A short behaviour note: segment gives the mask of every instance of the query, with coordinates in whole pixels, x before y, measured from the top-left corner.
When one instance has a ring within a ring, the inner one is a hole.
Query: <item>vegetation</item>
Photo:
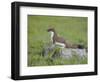
[[[54,51],[49,53],[46,57],[44,57],[43,50],[43,48],[49,44],[50,42],[50,35],[47,31],[47,30],[51,24],[51,26],[53,26],[59,35],[64,37],[67,41],[68,40],[73,43],[77,44],[81,44],[85,46],[86,48],[87,46],[87,21],[88,23],[87,17],[69,17],[65,16],[67,17],[61,16],[41,16],[33,15],[29,15],[28,18],[28,66],[41,66],[54,65],[58,65],[75,64],[87,64],[87,57],[86,57],[83,59],[81,59],[77,56],[73,55],[73,57],[68,59],[60,57],[53,58],[52,56],[53,56],[55,52],[57,53],[61,49],[57,48],[56,47]]]

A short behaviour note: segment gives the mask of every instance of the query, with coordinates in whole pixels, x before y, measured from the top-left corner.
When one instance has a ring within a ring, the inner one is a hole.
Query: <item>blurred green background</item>
[[[80,62],[74,57],[69,60],[60,58],[56,58],[55,60],[51,60],[49,57],[45,58],[42,55],[43,46],[48,43],[50,42],[50,35],[47,31],[47,28],[48,30],[49,26],[52,26],[60,36],[64,37],[64,38],[72,43],[79,44],[83,44],[86,48],[87,46],[87,41],[88,37],[87,36],[87,32],[88,18],[86,17],[78,17],[62,16],[49,16],[33,15],[28,15],[28,66],[40,66],[53,65],[57,65],[74,64],[86,64],[87,62],[87,58],[83,60]]]

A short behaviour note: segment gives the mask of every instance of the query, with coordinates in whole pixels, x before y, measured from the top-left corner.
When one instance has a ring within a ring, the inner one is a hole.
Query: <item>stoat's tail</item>
[[[80,49],[86,49],[86,52],[88,52],[88,47],[86,47],[83,45],[79,44],[78,47]]]
[[[84,48],[84,45],[80,44],[79,45],[78,43],[77,48],[82,49]]]
[[[85,48],[84,45],[80,44],[72,44],[66,43],[66,48],[77,48],[81,49]]]

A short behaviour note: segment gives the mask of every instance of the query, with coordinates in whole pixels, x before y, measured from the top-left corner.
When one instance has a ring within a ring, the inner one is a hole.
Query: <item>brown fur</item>
[[[58,36],[54,28],[49,28],[47,31],[49,32],[50,31],[54,32],[53,40],[53,44],[55,44],[55,42],[57,42],[64,43],[66,48],[82,48],[82,46],[77,44],[73,44],[67,41],[63,38]]]

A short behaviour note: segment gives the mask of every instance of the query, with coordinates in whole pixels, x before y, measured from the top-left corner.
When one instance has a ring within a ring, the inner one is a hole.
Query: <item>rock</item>
[[[73,56],[74,55],[81,57],[87,56],[87,54],[86,49],[74,49],[70,48],[72,49],[62,49],[61,52],[61,57],[68,58]]]
[[[71,58],[72,57],[72,53],[71,49],[62,49],[61,52],[61,57],[67,58]]]
[[[48,56],[48,54],[54,50],[55,46],[51,45],[47,45],[49,46],[44,46],[43,48],[42,55],[44,56]]]
[[[73,55],[75,55],[81,58],[88,56],[87,55],[86,49],[80,49],[66,48],[61,48],[51,45],[47,46],[46,45],[43,49],[42,55],[45,57],[49,57],[47,56],[51,54],[51,57],[55,57],[54,58],[58,57],[69,58],[73,57]]]

